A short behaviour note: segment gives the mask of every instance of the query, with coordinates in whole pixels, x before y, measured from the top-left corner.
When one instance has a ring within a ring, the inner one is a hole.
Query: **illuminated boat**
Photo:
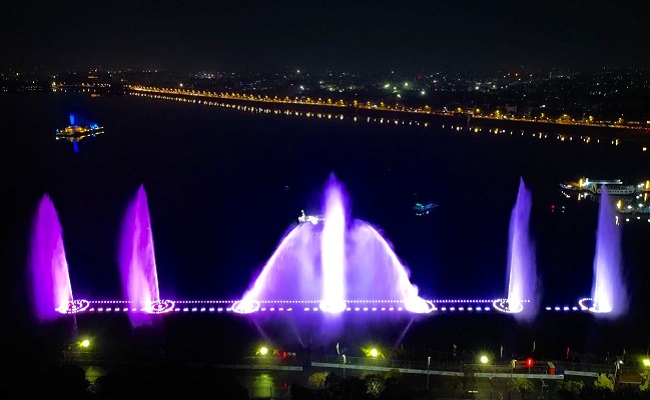
[[[77,141],[87,137],[94,136],[99,134],[104,133],[104,128],[97,124],[83,125],[78,125],[74,123],[74,115],[70,113],[70,125],[62,129],[56,129],[55,136],[57,140],[61,139],[65,139],[71,141]]]
[[[608,180],[589,180],[588,178],[584,178],[576,182],[570,182],[560,183],[560,185],[563,189],[579,191],[585,191],[600,195],[605,187],[609,194],[622,196],[631,195],[647,191],[650,184],[647,182],[635,185],[624,184],[620,179]]]
[[[438,206],[438,203],[428,202],[426,203],[415,203],[413,207],[413,210],[416,216],[421,216],[429,214],[432,210]]]

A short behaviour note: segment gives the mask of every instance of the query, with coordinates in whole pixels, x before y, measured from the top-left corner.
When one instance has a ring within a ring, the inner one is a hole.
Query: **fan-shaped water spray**
[[[537,309],[537,277],[534,246],[530,236],[529,227],[530,214],[532,203],[530,191],[526,187],[522,178],[520,182],[516,203],[511,214],[509,234],[509,245],[507,277],[508,297],[508,307],[510,311],[523,310],[517,314],[517,318],[529,319],[535,316]],[[522,301],[530,300],[531,304],[522,309]]]
[[[124,218],[119,258],[121,276],[123,292],[135,307],[146,309],[151,307],[152,303],[160,300],[152,232],[146,194],[143,186],[140,187]],[[149,321],[150,316],[146,313],[132,313],[131,317],[134,324],[141,324]]]
[[[236,307],[239,312],[255,312],[260,301],[277,300],[301,300],[320,301],[321,311],[340,312],[345,310],[347,302],[358,300],[384,300],[402,303],[409,311],[423,313],[431,311],[432,305],[419,297],[417,287],[411,284],[408,271],[395,254],[391,247],[376,229],[364,222],[357,220],[349,224],[345,221],[346,205],[342,187],[333,176],[328,182],[325,192],[325,219],[321,224],[303,223],[294,228],[283,240],[267,263],[251,288]]]
[[[63,242],[62,229],[53,203],[48,195],[44,195],[39,205],[33,227],[29,260],[29,267],[31,278],[31,285],[33,305],[36,316],[41,322],[51,320],[66,312],[73,299],[67,261]]]
[[[623,277],[620,243],[620,231],[616,223],[615,209],[606,187],[603,187],[600,202],[595,255],[593,269],[593,283],[592,288],[593,310],[599,315],[614,317],[622,315],[627,310],[627,292]]]

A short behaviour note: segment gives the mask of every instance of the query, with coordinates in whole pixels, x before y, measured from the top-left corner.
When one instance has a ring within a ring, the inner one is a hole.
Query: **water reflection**
[[[552,140],[565,143],[578,143],[588,145],[598,145],[621,146],[624,142],[622,138],[611,136],[601,136],[543,132],[537,132],[528,130],[495,128],[463,124],[458,122],[449,124],[441,124],[430,121],[426,121],[428,114],[422,114],[418,119],[418,113],[413,113],[416,117],[411,119],[352,115],[343,112],[305,111],[287,109],[285,103],[282,108],[269,105],[264,107],[235,104],[216,99],[197,99],[171,94],[167,95],[163,94],[137,93],[128,93],[133,96],[174,101],[199,105],[220,107],[255,114],[264,114],[281,115],[294,117],[324,119],[338,121],[348,121],[395,126],[430,127],[437,127],[456,133],[469,133],[473,135],[479,134],[518,137],[534,140]],[[647,152],[649,143],[637,143],[633,140],[626,139],[625,143],[638,145],[641,152]],[[344,111],[345,107],[336,107]]]
[[[275,386],[274,381],[272,376],[267,373],[261,373],[253,377],[250,390],[250,398],[273,398],[274,396]]]

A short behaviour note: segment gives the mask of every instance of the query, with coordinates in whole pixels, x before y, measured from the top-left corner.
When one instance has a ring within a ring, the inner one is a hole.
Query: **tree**
[[[584,387],[584,383],[579,381],[559,381],[557,387],[557,395],[560,400],[577,400]]]
[[[398,369],[393,368],[388,371],[385,376],[386,380],[391,379],[395,379],[399,380],[401,378],[402,374]]]
[[[312,400],[315,398],[315,394],[311,390],[300,385],[295,383],[290,386],[289,391],[289,399],[294,400]]]
[[[467,389],[469,384],[477,381],[476,370],[469,365],[465,364],[461,366],[461,372],[462,374],[460,378],[461,386],[463,391]]]
[[[379,397],[385,388],[385,382],[384,377],[378,374],[370,374],[366,374],[362,377],[367,389],[367,393],[374,397]]]
[[[407,400],[411,399],[415,396],[411,387],[404,384],[402,382],[399,378],[390,378],[386,377],[385,382],[385,387],[380,396],[379,400]]]
[[[528,394],[532,393],[534,389],[534,385],[528,378],[522,377],[515,380],[508,381],[508,385],[511,390],[517,392],[521,394],[522,400],[525,400]]]
[[[594,386],[599,389],[604,390],[613,391],[614,389],[614,385],[613,381],[608,378],[605,374],[600,374],[596,380],[594,382]]]
[[[454,399],[461,397],[461,396],[463,392],[463,388],[462,381],[460,377],[454,377],[448,381],[448,387],[452,394]]]
[[[323,393],[323,398],[334,400],[362,400],[368,398],[366,385],[361,379],[354,377],[349,377],[344,379],[334,374],[329,374],[328,378],[326,379],[325,386]]]
[[[449,382],[449,389],[453,394],[455,399],[464,393],[466,391],[470,383],[477,381],[476,373],[475,369],[469,365],[463,364],[461,367],[461,375],[453,378]]]
[[[313,389],[321,389],[325,388],[327,379],[330,374],[326,372],[317,372],[308,377],[308,386]]]
[[[650,374],[644,374],[643,376],[644,382],[643,384],[639,386],[640,391],[650,393],[650,385],[649,387],[650,381]]]

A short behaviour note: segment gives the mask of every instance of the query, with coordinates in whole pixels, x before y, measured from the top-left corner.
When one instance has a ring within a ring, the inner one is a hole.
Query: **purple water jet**
[[[408,271],[395,254],[391,246],[374,227],[360,220],[347,224],[345,218],[346,212],[343,188],[332,176],[327,184],[325,192],[325,220],[321,223],[302,223],[289,232],[284,238],[255,281],[252,288],[243,296],[240,311],[246,312],[254,311],[257,303],[270,300],[280,300],[297,301],[306,300],[320,302],[321,310],[335,313],[344,311],[347,304],[356,300],[384,300],[388,302],[403,303],[404,308],[414,312],[429,312],[431,307],[418,294],[418,288],[410,282]]]
[[[611,317],[616,317],[624,314],[627,308],[627,292],[623,277],[620,245],[620,230],[616,223],[616,215],[614,206],[605,186],[601,193],[596,241],[596,248],[593,269],[592,299],[594,300],[594,310],[600,315]]]
[[[122,288],[127,300],[131,301],[132,306],[140,309],[149,310],[153,302],[160,301],[152,231],[146,193],[143,186],[140,186],[136,196],[126,212],[123,222],[119,258]],[[129,313],[134,325],[146,323],[150,321],[151,316],[146,313]]]
[[[507,273],[508,305],[510,311],[515,312],[523,307],[522,311],[516,314],[518,318],[530,319],[535,316],[538,303],[538,290],[536,266],[534,246],[530,236],[529,223],[532,201],[530,192],[526,187],[522,178],[520,182],[516,203],[512,211],[509,232],[509,253]],[[522,302],[530,300],[524,308]]]
[[[42,322],[54,319],[67,311],[68,306],[73,299],[72,292],[62,234],[62,230],[57,213],[49,196],[44,195],[39,205],[35,219],[32,233],[30,253],[28,264],[31,277],[31,290],[35,315]]]
[[[345,310],[345,271],[346,267],[345,246],[345,211],[343,201],[342,187],[333,179],[326,194],[325,215],[325,223],[323,227],[321,243],[322,297],[321,309],[332,312],[340,312]]]

